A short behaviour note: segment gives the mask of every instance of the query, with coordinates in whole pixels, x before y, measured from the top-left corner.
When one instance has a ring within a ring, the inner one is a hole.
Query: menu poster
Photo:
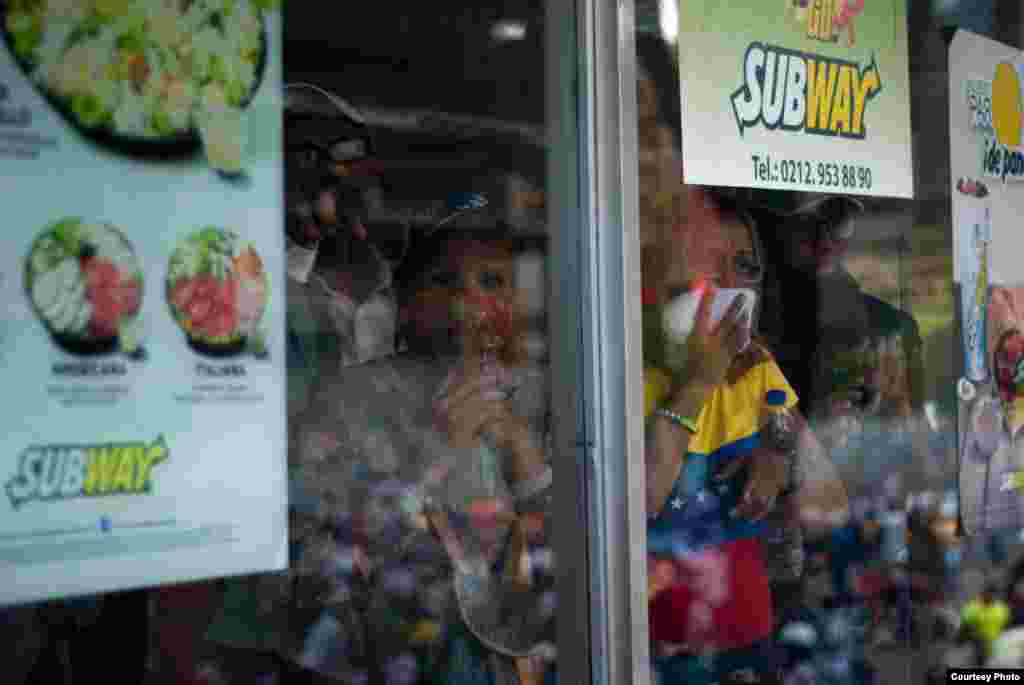
[[[964,371],[958,384],[960,456],[959,483],[962,521],[968,532],[1024,529],[1024,458],[1018,433],[1024,425],[1024,260],[1024,235],[1020,230],[1020,218],[1024,213],[1024,150],[1022,143],[1024,54],[1015,49],[967,31],[958,31],[950,45],[950,123],[954,273],[960,334],[958,344]]]
[[[287,563],[282,126],[281,9],[260,0],[37,2],[0,0],[0,176],[6,180],[0,255],[0,348],[6,396],[0,424],[0,605],[283,568]]]
[[[737,0],[687,0],[679,7],[679,48],[684,176],[686,183],[763,189],[794,190],[911,198],[913,191],[906,0]]]

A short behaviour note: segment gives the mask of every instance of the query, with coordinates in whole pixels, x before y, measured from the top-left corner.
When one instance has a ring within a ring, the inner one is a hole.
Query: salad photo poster
[[[1024,527],[1024,401],[1024,232],[1019,218],[1024,214],[1024,54],[1015,49],[967,31],[958,31],[950,46],[950,93],[952,206],[955,283],[960,334],[958,342],[963,370],[958,385],[960,510],[966,533],[1019,534]]]
[[[117,0],[0,0],[0,175],[6,180],[0,256],[0,353],[7,395],[0,423],[0,605],[281,569],[287,566],[287,498],[284,313],[281,13],[274,0]]]

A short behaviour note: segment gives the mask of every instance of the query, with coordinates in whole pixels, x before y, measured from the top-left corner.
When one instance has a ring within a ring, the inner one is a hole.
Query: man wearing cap
[[[881,432],[908,461],[900,469],[920,468],[913,455],[920,455],[918,426],[923,402],[923,371],[920,334],[916,322],[905,312],[865,292],[843,264],[855,229],[855,219],[865,211],[861,201],[847,196],[789,193],[758,196],[758,204],[767,211],[760,215],[771,228],[769,263],[778,265],[771,287],[766,287],[766,310],[776,315],[762,320],[762,330],[787,376],[801,394],[801,407],[828,448],[842,447],[871,420],[884,423]],[[869,464],[853,463],[845,474],[853,488],[862,477],[867,488]],[[883,452],[878,457],[891,465],[895,455]]]
[[[764,321],[763,333],[777,353],[780,365],[800,393],[806,415],[853,495],[876,495],[880,484],[895,485],[898,490],[910,492],[929,489],[929,481],[938,474],[931,473],[922,409],[923,371],[920,336],[917,325],[907,313],[865,292],[843,264],[855,230],[855,219],[865,211],[862,202],[847,196],[792,193],[783,195],[762,193],[759,197],[765,222],[772,226],[771,262],[778,267],[765,298],[774,305],[765,309],[778,315]],[[908,559],[904,541],[881,568],[885,585],[898,584],[908,564],[916,568],[920,559]],[[909,593],[887,593],[909,610]]]
[[[321,361],[340,359],[343,365],[361,363],[393,352],[396,312],[391,285],[391,264],[374,242],[368,228],[367,190],[377,185],[380,168],[371,131],[358,112],[344,100],[310,83],[287,84],[285,117],[287,230],[289,352],[293,357],[289,368],[295,368],[291,408],[300,411],[305,390]]]
[[[318,376],[330,368],[364,361],[393,351],[396,313],[391,292],[391,266],[369,238],[365,192],[379,174],[371,131],[357,111],[341,98],[309,83],[287,84],[285,113],[287,265],[288,407],[289,426],[294,426],[305,409]],[[302,667],[282,661],[279,655],[284,638],[280,618],[290,591],[288,573],[259,575],[214,582],[186,584],[160,590],[155,600],[159,612],[155,632],[162,673],[180,683],[202,682],[212,674],[246,674],[241,680],[253,680],[262,672],[281,670],[294,676]],[[292,488],[291,503],[294,510],[305,511],[305,502]]]

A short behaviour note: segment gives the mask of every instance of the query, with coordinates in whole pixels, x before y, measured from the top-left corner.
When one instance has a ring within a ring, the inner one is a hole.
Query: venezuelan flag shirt
[[[652,640],[683,645],[695,651],[739,649],[770,636],[773,621],[770,592],[760,537],[767,532],[766,524],[731,515],[746,486],[745,470],[723,482],[713,477],[732,460],[745,457],[760,444],[759,419],[767,391],[785,390],[787,409],[797,405],[796,394],[768,353],[753,351],[745,370],[731,381],[718,387],[697,416],[697,433],[689,440],[689,451],[662,511],[649,515],[647,529],[650,577],[650,615]],[[671,381],[663,371],[645,370],[645,402],[648,416],[667,399]]]

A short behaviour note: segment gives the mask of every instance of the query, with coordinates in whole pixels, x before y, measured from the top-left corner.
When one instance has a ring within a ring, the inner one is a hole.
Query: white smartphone
[[[711,306],[711,312],[712,326],[721,321],[733,301],[741,294],[745,296],[745,300],[742,306],[742,316],[740,320],[745,327],[744,334],[744,339],[741,346],[741,352],[749,345],[751,338],[752,314],[756,303],[757,295],[754,290],[745,288],[722,288],[717,290]]]

